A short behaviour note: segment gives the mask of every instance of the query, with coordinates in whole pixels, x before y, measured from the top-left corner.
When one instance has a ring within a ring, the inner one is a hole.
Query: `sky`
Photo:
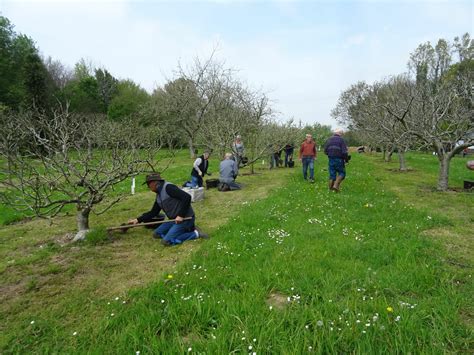
[[[215,48],[215,58],[236,71],[236,76],[254,90],[265,92],[270,99],[277,118],[283,121],[291,118],[310,124],[318,123],[337,126],[330,113],[335,106],[341,92],[358,81],[372,82],[407,71],[408,57],[418,45],[427,41],[435,44],[440,37],[450,41],[467,32],[474,36],[474,1],[341,1],[264,0],[256,1],[209,0],[205,1],[180,0],[158,1],[67,1],[22,1],[0,0],[0,14],[8,18],[15,27],[15,31],[30,36],[45,57],[49,56],[72,68],[82,57],[96,65],[103,67],[119,79],[131,79],[150,92],[174,78],[178,63],[188,67],[196,57],[207,60]]]

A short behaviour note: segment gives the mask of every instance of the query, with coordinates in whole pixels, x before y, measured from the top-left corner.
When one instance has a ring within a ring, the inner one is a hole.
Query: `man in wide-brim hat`
[[[162,238],[162,244],[166,246],[180,244],[184,241],[199,238],[208,238],[208,235],[198,230],[195,226],[195,215],[191,203],[191,196],[177,187],[177,186],[164,180],[159,173],[154,173],[146,176],[145,183],[152,192],[156,193],[156,199],[151,210],[134,219],[129,220],[130,224],[144,223],[150,221],[159,214],[162,209],[167,217],[173,221],[164,223],[154,230],[153,238]]]

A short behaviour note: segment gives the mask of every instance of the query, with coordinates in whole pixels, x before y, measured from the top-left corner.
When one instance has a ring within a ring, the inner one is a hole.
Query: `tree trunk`
[[[189,138],[188,142],[190,154],[190,157],[194,159],[196,158],[195,150],[193,142],[193,139],[191,138]]]
[[[385,157],[385,162],[391,162],[391,160],[393,153],[393,149],[391,148],[389,149],[387,149],[387,153]]]
[[[78,231],[76,235],[73,240],[76,241],[85,239],[86,234],[89,229],[89,219],[90,209],[79,209],[78,207],[77,216],[77,225]]]
[[[253,174],[254,174],[254,164],[253,162],[250,166],[250,173]]]
[[[441,155],[438,151],[439,167],[439,171],[438,184],[437,189],[440,191],[445,191],[448,189],[449,171],[449,167],[451,158],[452,157],[447,154]]]
[[[399,160],[399,170],[401,171],[405,171],[407,170],[405,156],[405,151],[400,149],[398,150]]]
[[[384,161],[387,161],[385,160],[386,158],[386,152],[385,148],[382,148],[383,158]]]

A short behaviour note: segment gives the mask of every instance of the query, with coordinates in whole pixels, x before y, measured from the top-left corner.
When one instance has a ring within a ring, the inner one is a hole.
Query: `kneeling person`
[[[191,205],[191,196],[177,187],[177,186],[166,181],[161,178],[160,173],[151,174],[146,177],[146,183],[149,189],[156,194],[156,199],[151,210],[143,214],[139,217],[135,219],[129,220],[129,224],[134,224],[148,222],[158,215],[162,209],[169,219],[174,219],[174,221],[166,222],[162,224],[154,230],[154,238],[161,238],[162,245],[171,245],[180,244],[185,241],[197,238],[208,238],[208,235],[199,231],[195,226],[195,215]]]
[[[235,180],[238,174],[238,167],[236,162],[232,158],[232,153],[226,153],[223,161],[221,161],[219,170],[220,174],[219,179],[220,183],[227,184],[231,190],[237,190],[242,188]]]
[[[194,188],[203,187],[203,175],[212,175],[207,171],[209,165],[208,158],[209,160],[210,153],[206,151],[204,154],[196,159],[193,165],[193,168],[191,172],[191,183],[186,185],[189,187]]]

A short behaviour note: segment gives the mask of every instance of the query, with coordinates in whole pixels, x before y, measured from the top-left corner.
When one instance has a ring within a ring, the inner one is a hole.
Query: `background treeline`
[[[71,111],[83,113],[97,113],[104,114],[112,120],[118,120],[137,113],[141,105],[150,100],[150,95],[138,85],[130,80],[119,80],[104,68],[96,68],[82,58],[72,70],[57,60],[42,57],[33,40],[25,35],[14,32],[13,26],[7,18],[0,16],[0,105],[17,111],[35,108],[45,111],[49,111],[55,108],[60,103],[64,105],[68,103]]]
[[[150,94],[132,80],[117,78],[105,68],[96,66],[82,58],[71,68],[50,57],[43,58],[33,40],[25,35],[16,33],[13,26],[7,18],[0,16],[0,109],[7,109],[17,113],[34,110],[54,117],[52,112],[65,107],[72,113],[86,115],[99,115],[104,119],[118,122],[133,119],[142,127],[158,126],[167,139],[166,144],[189,148],[191,155],[198,149],[229,150],[235,135],[240,134],[249,148],[250,159],[254,160],[287,143],[296,143],[304,138],[304,132],[312,132],[320,146],[331,133],[330,126],[316,124],[312,126],[297,124],[292,120],[282,122],[271,106],[271,101],[264,93],[247,87],[234,71],[211,57],[205,61],[196,59],[186,67],[178,64],[173,76],[166,84],[157,88]]]

